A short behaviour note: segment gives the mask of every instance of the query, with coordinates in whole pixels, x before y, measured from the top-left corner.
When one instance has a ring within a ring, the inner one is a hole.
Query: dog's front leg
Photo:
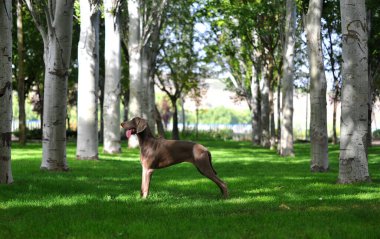
[[[149,193],[150,180],[154,170],[152,169],[147,169],[143,167],[142,172],[142,178],[141,193],[141,197],[146,199]]]

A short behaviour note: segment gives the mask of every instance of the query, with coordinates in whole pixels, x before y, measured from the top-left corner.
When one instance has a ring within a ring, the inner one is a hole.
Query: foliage
[[[26,132],[26,138],[30,140],[41,140],[42,138],[42,130],[40,129],[28,129],[27,127]],[[12,133],[17,137],[19,137],[19,131],[15,131],[15,132]]]
[[[247,109],[247,111],[240,111],[228,108],[222,107],[218,107],[214,108],[206,109],[201,110],[199,117],[199,123],[208,124],[245,124],[250,123],[250,113]],[[191,114],[187,113],[187,122],[191,123],[195,123],[196,121],[196,117],[194,112],[189,113]]]
[[[374,139],[380,139],[380,129],[378,129],[374,131],[373,132],[372,134]]]
[[[41,144],[31,143],[24,148],[14,143],[12,149],[12,167],[16,182],[12,185],[0,185],[0,229],[0,238],[179,238],[377,238],[380,232],[379,226],[380,220],[380,190],[377,180],[380,176],[380,147],[369,148],[369,166],[374,183],[368,184],[340,185],[336,184],[338,161],[332,159],[330,171],[325,174],[312,174],[308,171],[309,163],[309,144],[295,144],[296,157],[291,160],[277,156],[275,152],[266,149],[252,148],[249,142],[239,142],[203,141],[202,143],[211,151],[213,164],[220,177],[227,182],[230,190],[230,198],[221,201],[218,188],[211,181],[200,175],[191,164],[182,164],[156,171],[151,184],[151,196],[146,200],[140,200],[141,169],[138,149],[127,149],[120,155],[107,155],[100,153],[100,161],[81,161],[75,159],[75,144],[68,144],[68,161],[71,168],[70,172],[44,172],[39,170],[41,155]],[[333,159],[338,157],[338,147],[330,147],[329,156]]]

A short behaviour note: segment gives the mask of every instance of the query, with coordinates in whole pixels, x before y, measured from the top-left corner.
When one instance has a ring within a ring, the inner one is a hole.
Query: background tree
[[[12,0],[5,0],[0,2],[0,29],[1,33],[0,38],[0,48],[2,52],[0,55],[0,133],[1,137],[0,152],[0,184],[9,184],[13,182],[13,179],[11,167],[11,149],[12,105],[12,29]]]
[[[367,10],[367,22],[369,30],[368,31],[368,73],[370,90],[369,99],[370,103],[368,113],[368,129],[367,140],[368,146],[372,146],[372,124],[373,108],[376,101],[379,97],[380,81],[380,47],[378,43],[380,40],[380,15],[379,17],[380,7],[378,1],[372,0],[367,0],[366,3],[368,7]]]
[[[80,0],[80,40],[78,46],[78,65],[79,69],[78,78],[78,103],[77,140],[77,152],[76,154],[78,159],[98,159],[98,101],[99,55],[99,3],[98,1]]]
[[[156,60],[159,49],[159,36],[165,19],[165,10],[168,2],[167,0],[153,1],[144,1],[128,0],[129,24],[128,44],[129,60],[130,93],[129,108],[129,114],[132,116],[139,116],[147,119],[151,129],[155,132],[155,107],[154,80]],[[129,142],[129,147],[136,147],[138,143],[136,139],[130,138]]]
[[[24,41],[23,20],[23,16],[22,1],[20,0],[17,3],[17,53],[18,57],[17,66],[18,64],[17,71],[18,69],[17,78],[17,92],[18,96],[19,116],[19,142],[22,146],[26,144],[26,124],[25,101],[25,75],[26,71],[25,66],[25,50]]]
[[[342,100],[341,113],[341,133],[339,163],[339,172],[338,183],[352,183],[357,182],[370,181],[367,156],[368,104],[369,87],[368,74],[368,28],[365,1],[341,0],[340,5],[342,26],[343,60],[343,80],[341,102]]]
[[[333,0],[335,1],[324,1],[323,6],[322,18],[324,19],[322,28],[324,29],[322,36],[323,38],[324,54],[326,58],[325,65],[325,70],[331,73],[333,80],[330,99],[331,99],[333,106],[333,114],[332,123],[333,127],[332,144],[338,144],[337,127],[337,114],[338,104],[340,101],[340,94],[342,81],[341,76],[341,65],[342,61],[341,56],[341,25],[340,16],[339,1]]]
[[[67,104],[66,100],[61,100],[67,98],[67,81],[69,72],[72,38],[73,1],[62,1],[43,3],[33,3],[29,0],[25,1],[33,17],[35,23],[42,37],[44,44],[45,77],[44,86],[43,129],[43,156],[41,168],[49,170],[68,170],[66,155],[66,126]],[[41,17],[45,14],[45,18]]]
[[[197,56],[194,50],[194,34],[195,16],[192,12],[192,3],[177,1],[171,5],[168,14],[163,31],[162,44],[159,56],[158,57],[158,68],[156,76],[156,84],[162,91],[166,93],[170,100],[174,110],[173,115],[173,128],[172,139],[179,139],[178,118],[178,113],[177,102],[182,96],[187,94],[191,89],[200,87],[199,81],[199,77],[202,72],[202,70],[197,63]]]
[[[310,71],[310,128],[311,150],[311,163],[310,167],[312,172],[323,172],[328,170],[328,146],[327,123],[326,94],[326,90],[327,86],[325,74],[322,50],[321,31],[321,20],[323,5],[323,0],[310,0],[308,10],[305,19],[305,25],[307,40],[309,57]]]
[[[282,81],[282,121],[281,130],[280,155],[285,156],[294,156],[293,141],[293,82],[294,50],[295,40],[296,18],[296,9],[294,0],[286,0],[286,18],[285,29],[284,33],[285,37],[283,52],[283,66],[282,74],[283,72]]]
[[[121,153],[120,134],[120,97],[121,87],[120,83],[121,65],[120,27],[119,18],[119,1],[115,0],[106,0],[104,3],[105,25],[105,73],[104,96],[103,114],[104,126],[104,152],[113,154],[113,153]]]

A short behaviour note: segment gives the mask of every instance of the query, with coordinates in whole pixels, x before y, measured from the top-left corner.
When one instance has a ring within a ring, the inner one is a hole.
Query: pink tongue
[[[127,130],[126,134],[127,138],[131,138],[130,137],[132,134],[132,130]]]

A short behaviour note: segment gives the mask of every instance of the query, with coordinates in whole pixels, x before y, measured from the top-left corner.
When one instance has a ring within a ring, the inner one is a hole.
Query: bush
[[[31,130],[27,128],[26,131],[26,137],[27,139],[40,140],[42,139],[42,129],[31,129]],[[17,137],[21,136],[20,135],[19,131],[16,131],[12,133]]]
[[[380,129],[378,129],[376,130],[372,133],[374,139],[380,139]]]

